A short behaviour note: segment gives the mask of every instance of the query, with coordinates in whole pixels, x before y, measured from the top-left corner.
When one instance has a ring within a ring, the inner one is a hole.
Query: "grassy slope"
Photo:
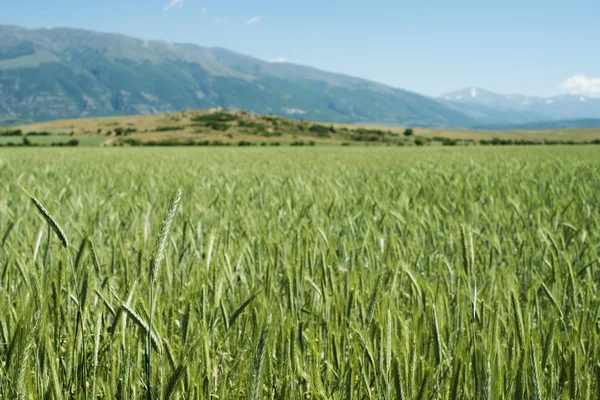
[[[323,142],[351,141],[353,134],[357,129],[380,130],[386,133],[386,140],[403,140],[404,128],[371,125],[333,124],[336,132],[326,136],[319,136],[309,130],[313,124],[283,119],[237,112],[229,112],[238,120],[227,122],[228,130],[222,131],[200,126],[202,123],[194,122],[192,118],[209,114],[212,111],[187,111],[168,114],[145,116],[131,116],[62,120],[19,126],[24,132],[33,131],[49,131],[58,135],[73,132],[75,138],[82,139],[94,144],[107,143],[117,143],[125,139],[134,139],[145,141],[173,139],[177,140],[212,141],[216,140],[235,143],[243,140],[267,142],[275,141],[284,142],[307,139]],[[475,140],[497,138],[501,139],[562,140],[586,141],[600,138],[600,129],[517,130],[497,131],[452,130],[440,129],[423,129],[417,128],[414,135],[427,138],[440,137]],[[137,131],[122,138],[114,135],[115,128],[133,129]],[[176,130],[158,131],[163,127],[180,127]],[[240,121],[251,126],[240,127]],[[300,125],[304,125],[304,131],[298,129]],[[282,136],[272,136],[278,132]],[[10,139],[2,138],[6,142]],[[107,136],[109,130],[112,134]]]

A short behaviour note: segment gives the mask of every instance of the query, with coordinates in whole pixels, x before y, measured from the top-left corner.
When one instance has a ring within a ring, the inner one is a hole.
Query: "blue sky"
[[[590,0],[306,0],[293,2],[281,0],[78,0],[32,0],[16,1],[2,0],[0,23],[28,27],[63,26],[121,33],[142,38],[191,43],[207,46],[219,46],[267,60],[285,59],[292,62],[366,78],[428,95],[436,96],[448,91],[476,86],[503,93],[518,93],[547,96],[571,91],[583,94],[600,96],[600,0]]]

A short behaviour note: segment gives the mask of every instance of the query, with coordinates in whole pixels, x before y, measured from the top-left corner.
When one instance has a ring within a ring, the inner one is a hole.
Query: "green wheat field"
[[[460,148],[317,147],[313,148],[148,148],[5,149],[0,151],[0,399],[50,399],[600,399],[600,150],[594,146],[485,148],[473,146]]]

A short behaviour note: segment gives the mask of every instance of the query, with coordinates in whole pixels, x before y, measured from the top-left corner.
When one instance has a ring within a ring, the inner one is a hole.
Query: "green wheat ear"
[[[64,248],[68,248],[68,240],[61,227],[54,218],[41,203],[35,196],[31,190],[22,185],[21,184],[21,189],[28,195],[30,199],[56,234],[61,243]]]
[[[155,246],[151,258],[151,268],[150,275],[152,283],[156,280],[158,273],[158,269],[164,257],[164,254],[169,233],[176,211],[182,195],[182,190],[179,188],[171,198],[159,232],[156,238]]]

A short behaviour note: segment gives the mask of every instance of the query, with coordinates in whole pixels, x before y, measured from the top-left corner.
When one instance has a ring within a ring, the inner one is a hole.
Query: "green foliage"
[[[320,137],[329,137],[331,132],[332,134],[336,130],[332,127],[334,126],[329,127],[322,125],[316,124],[314,124],[310,126],[309,131]]]
[[[541,140],[515,139],[502,139],[495,137],[490,140],[481,139],[478,144],[485,145],[503,146],[510,145],[528,146],[535,145],[596,145],[600,144],[600,139],[596,139],[584,141],[564,140],[551,140],[547,139]]]
[[[264,132],[268,129],[268,125],[266,123],[262,122],[258,122],[258,121],[242,119],[238,121],[238,126],[242,128],[249,128],[257,132]]]
[[[359,128],[352,131],[359,135],[369,136],[369,135],[373,136],[382,137],[388,134],[389,133],[385,131],[380,129],[373,129]]]
[[[14,129],[16,130],[8,130],[0,132],[0,136],[12,137],[17,136],[22,136],[23,134],[22,130],[18,129]]]
[[[455,139],[447,138],[445,138],[441,141],[443,146],[454,146],[459,142]]]
[[[133,139],[131,138],[124,141],[122,142],[125,144],[127,144],[133,146],[140,146],[144,144],[141,140],[137,139]]]
[[[238,117],[232,113],[222,112],[216,112],[210,113],[204,115],[200,115],[192,117],[191,120],[195,122],[211,123],[218,122],[230,122],[238,120]]]
[[[118,136],[126,135],[137,132],[137,129],[129,127],[126,128],[118,127],[114,129],[114,132],[117,137]],[[172,130],[174,129],[169,129],[172,127],[169,127],[165,130]],[[157,128],[157,130],[159,129],[161,128]]]
[[[37,139],[31,139],[27,136],[23,136],[20,142],[12,142],[0,143],[0,147],[6,146],[9,147],[35,147],[58,146],[79,146],[79,139],[72,139],[68,141],[52,142],[48,140],[39,140],[42,139],[47,139],[44,137]],[[46,138],[51,140],[53,138]],[[43,134],[39,136],[44,136]]]
[[[176,131],[182,130],[185,128],[182,126],[160,126],[154,129],[157,132]]]
[[[355,141],[368,142],[389,142],[394,140],[393,136],[391,132],[378,129],[356,128],[358,129],[340,131],[345,134],[349,134],[350,138]]]
[[[227,131],[229,127],[230,126],[226,123],[220,122],[210,122],[206,124],[206,126],[213,130],[220,131]]]
[[[290,146],[295,146],[293,147],[302,146],[315,146],[316,144],[316,142],[311,140],[312,141],[307,141],[295,140],[290,143]]]
[[[0,177],[4,195],[0,198],[0,356],[0,398],[136,398],[207,399],[211,398],[366,399],[492,399],[599,398],[598,376],[600,285],[600,163],[595,146],[407,148],[373,146],[284,148],[178,148],[34,149],[0,149]],[[35,201],[20,189],[19,183],[35,188]]]
[[[51,143],[51,146],[60,147],[75,147],[79,145],[79,140],[75,139],[71,139],[65,142],[55,142]]]
[[[407,128],[403,133],[403,134],[405,137],[409,137],[413,136],[414,132],[415,131],[411,128]]]

